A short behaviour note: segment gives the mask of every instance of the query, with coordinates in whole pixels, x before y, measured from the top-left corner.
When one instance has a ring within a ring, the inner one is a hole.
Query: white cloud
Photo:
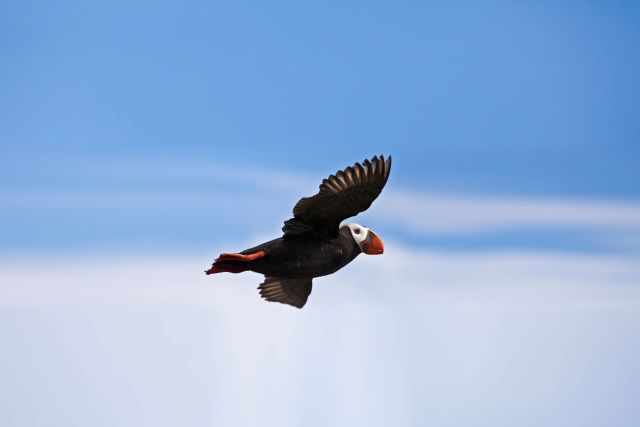
[[[182,161],[142,163],[128,161],[111,163],[107,166],[88,164],[71,168],[72,173],[83,175],[83,180],[92,179],[111,184],[88,191],[70,188],[65,190],[9,192],[0,194],[0,206],[6,209],[47,207],[66,208],[90,207],[99,208],[162,208],[179,206],[183,209],[214,209],[222,205],[239,206],[249,209],[253,202],[254,208],[287,216],[298,198],[313,194],[326,171],[319,171],[314,175],[271,170],[263,167],[242,165],[238,167],[197,162],[186,165]],[[399,227],[416,232],[441,233],[463,233],[545,227],[592,229],[615,232],[625,231],[636,233],[640,232],[640,203],[635,202],[568,197],[547,198],[520,196],[512,197],[472,194],[452,194],[411,190],[397,186],[392,178],[389,185],[367,214],[381,220],[392,222]]]
[[[322,293],[326,282],[349,282],[348,286],[340,286],[338,292],[379,292],[386,298],[402,298],[403,293],[453,296],[461,289],[466,296],[476,295],[481,298],[495,292],[507,297],[518,298],[526,293],[529,305],[541,291],[553,292],[555,286],[565,292],[576,292],[574,303],[598,304],[614,302],[637,303],[640,296],[640,267],[635,257],[542,252],[436,252],[408,247],[387,242],[385,255],[381,257],[361,257],[338,275],[317,279],[317,289],[311,299],[327,298],[333,303],[339,303],[341,296],[335,295],[336,301],[329,299],[333,292]],[[239,299],[237,292],[245,293],[248,285],[254,301],[253,289],[260,281],[261,276],[255,274],[206,276],[202,273],[211,261],[211,256],[186,257],[182,255],[172,256],[164,254],[152,257],[130,256],[115,257],[107,255],[91,257],[5,258],[0,260],[0,305],[79,303],[173,303],[216,305],[228,306],[229,301]],[[570,301],[554,300],[563,304]],[[237,302],[242,306],[247,302]]]
[[[99,413],[102,425],[174,425],[186,416],[192,425],[240,426],[347,425],[477,425],[477,419],[494,426],[530,425],[535,420],[549,426],[612,424],[630,427],[639,414],[634,398],[640,391],[636,365],[640,347],[640,266],[634,258],[553,253],[442,253],[421,250],[388,242],[386,254],[380,257],[360,257],[339,273],[317,280],[308,304],[303,310],[261,301],[255,288],[262,277],[254,274],[204,276],[203,271],[211,260],[206,255],[145,257],[135,256],[5,258],[0,261],[0,330],[4,339],[0,409],[20,426],[32,419],[33,406],[49,425],[91,424]],[[71,406],[77,408],[70,412],[59,410]]]
[[[416,230],[426,232],[453,233],[534,227],[556,227],[618,229],[630,229],[640,232],[640,204],[631,202],[562,198],[553,199],[524,197],[497,197],[489,196],[423,193],[398,189],[391,189],[379,200],[371,214]]]

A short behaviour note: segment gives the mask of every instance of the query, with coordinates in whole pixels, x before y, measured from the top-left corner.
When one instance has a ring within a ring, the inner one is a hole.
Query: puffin
[[[301,309],[305,305],[312,290],[312,279],[336,272],[351,262],[360,254],[379,255],[384,252],[383,240],[372,230],[356,223],[341,224],[344,220],[368,209],[383,189],[389,177],[392,161],[391,156],[377,155],[369,159],[358,162],[331,175],[322,181],[316,194],[299,200],[293,208],[293,217],[285,221],[282,228],[283,236],[237,253],[221,253],[205,273],[211,275],[224,272],[235,273],[250,271],[264,275],[264,280],[258,287],[260,296],[267,301],[285,304]]]

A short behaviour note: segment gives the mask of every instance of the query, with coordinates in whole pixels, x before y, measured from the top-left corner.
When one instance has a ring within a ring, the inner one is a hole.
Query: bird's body
[[[265,256],[249,262],[248,270],[263,274],[267,276],[295,278],[314,278],[331,274],[339,270],[358,256],[362,252],[346,229],[339,233],[337,237],[318,237],[311,239],[298,237],[290,238],[278,238],[241,252],[243,254],[249,254],[264,250]]]
[[[325,179],[320,186],[320,191],[314,196],[301,199],[293,209],[294,217],[286,221],[283,230],[283,236],[237,253],[223,253],[217,258],[207,274],[226,272],[235,273],[251,271],[265,275],[265,280],[259,287],[261,296],[269,301],[281,302],[301,308],[306,302],[311,290],[312,279],[334,273],[352,261],[361,253],[373,255],[383,253],[383,243],[374,232],[357,224],[340,225],[341,221],[367,209],[383,189],[389,175],[392,159],[375,156],[371,161],[367,160],[362,164],[358,163]]]

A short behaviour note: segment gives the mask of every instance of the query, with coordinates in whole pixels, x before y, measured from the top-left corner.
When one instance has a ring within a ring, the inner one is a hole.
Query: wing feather
[[[305,305],[312,289],[312,279],[291,279],[272,277],[265,277],[265,281],[258,286],[259,293],[262,298],[271,302],[277,302],[294,306],[294,307],[301,308]]]
[[[331,175],[323,180],[319,187],[318,193],[310,197],[302,198],[295,206],[293,210],[294,218],[287,220],[283,229],[285,237],[305,234],[310,232],[333,235],[337,234],[340,222],[367,209],[379,195],[387,182],[391,168],[391,157],[377,156],[348,167]]]

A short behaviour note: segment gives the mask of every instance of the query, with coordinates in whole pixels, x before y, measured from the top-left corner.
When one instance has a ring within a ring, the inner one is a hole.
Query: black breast
[[[266,253],[265,257],[252,262],[251,270],[268,276],[297,278],[298,277],[319,277],[333,273],[351,262],[361,251],[349,233],[341,232],[336,238],[297,238],[277,239],[260,246]]]

